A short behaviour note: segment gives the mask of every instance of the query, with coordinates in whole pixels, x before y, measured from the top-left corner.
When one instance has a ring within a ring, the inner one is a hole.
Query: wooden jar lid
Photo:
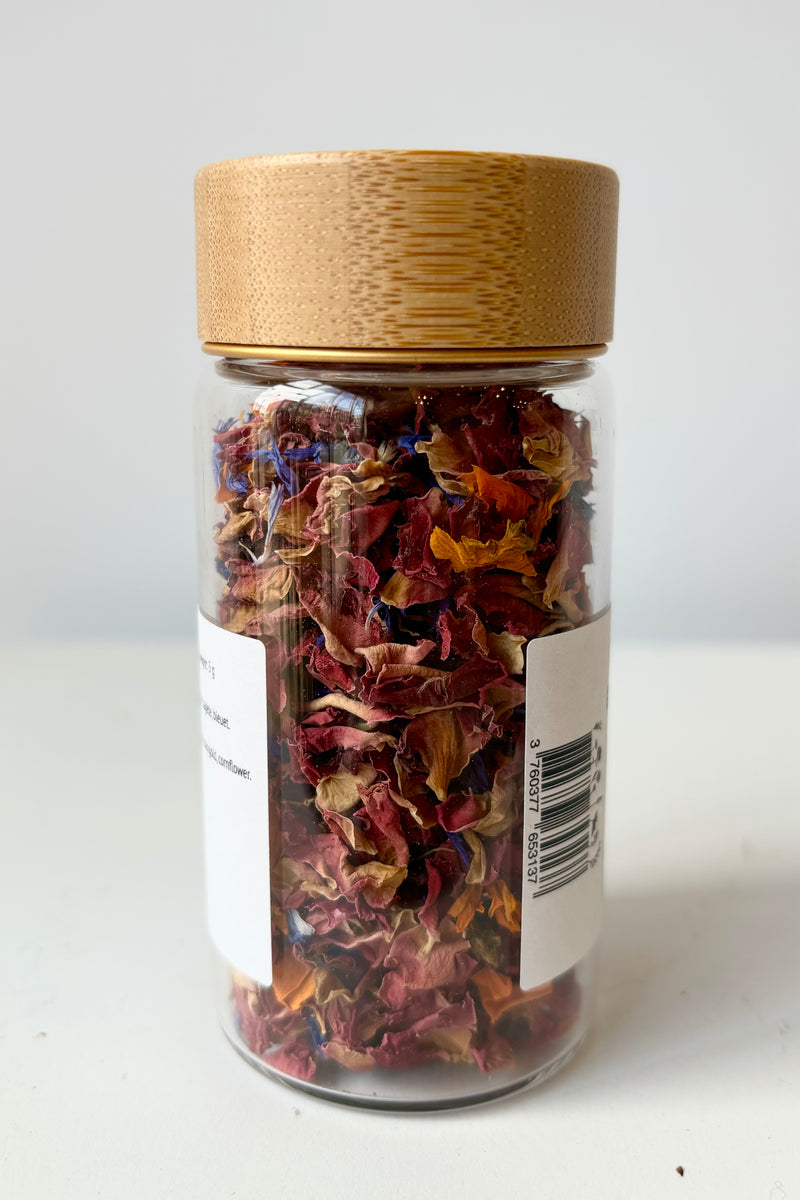
[[[437,349],[539,349],[600,346],[612,337],[618,191],[617,175],[607,167],[573,160],[512,154],[393,150],[307,153],[232,160],[205,166],[196,177],[198,335],[220,354],[229,346],[336,350],[423,350],[431,361]]]

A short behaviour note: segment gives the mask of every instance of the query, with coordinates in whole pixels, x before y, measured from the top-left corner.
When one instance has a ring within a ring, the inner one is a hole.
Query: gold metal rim
[[[572,346],[521,348],[415,348],[390,349],[287,347],[259,346],[204,342],[201,349],[206,354],[237,359],[260,359],[272,361],[355,363],[418,364],[434,364],[475,363],[488,364],[507,363],[511,364],[555,360],[580,360],[604,355],[609,347],[604,343],[587,346]]]

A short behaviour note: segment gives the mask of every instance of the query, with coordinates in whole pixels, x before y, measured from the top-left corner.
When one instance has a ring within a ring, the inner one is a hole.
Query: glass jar
[[[202,390],[197,421],[201,681],[208,901],[212,937],[218,950],[221,1021],[228,1038],[245,1058],[276,1079],[337,1100],[370,1107],[426,1109],[476,1103],[545,1079],[572,1056],[586,1033],[591,997],[591,951],[599,928],[609,593],[611,411],[594,357],[606,348],[595,340],[569,348],[273,349],[207,337],[219,359]],[[201,312],[214,310],[201,286]]]

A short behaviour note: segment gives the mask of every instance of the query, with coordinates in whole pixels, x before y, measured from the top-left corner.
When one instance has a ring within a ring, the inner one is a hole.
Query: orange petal
[[[217,490],[215,498],[216,502],[220,504],[224,504],[236,499],[238,494],[230,489],[222,478]]]
[[[549,994],[552,990],[552,983],[547,983],[529,991],[523,991],[506,976],[485,965],[475,972],[472,979],[478,990],[483,1006],[493,1023],[497,1021],[507,1012]]]
[[[495,883],[487,890],[491,900],[489,916],[497,919],[498,924],[512,932],[519,932],[521,928],[519,919],[520,913],[520,907],[519,902],[502,879]]]
[[[273,990],[279,1002],[292,1010],[296,1011],[315,994],[315,985],[312,968],[302,963],[291,955],[287,955],[277,964],[273,976]]]
[[[520,521],[526,517],[533,503],[531,496],[522,488],[512,482],[503,480],[485,471],[476,464],[471,472],[461,476],[461,480],[487,504],[493,500],[499,513],[506,515],[511,521]]]
[[[482,885],[476,884],[465,887],[448,911],[448,916],[454,917],[456,931],[461,934],[469,925],[478,911],[483,909],[482,892]]]

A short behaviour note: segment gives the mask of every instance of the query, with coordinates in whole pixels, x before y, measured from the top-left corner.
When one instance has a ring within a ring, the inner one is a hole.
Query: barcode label
[[[591,834],[591,787],[593,756],[592,734],[588,733],[580,738],[539,755],[541,766],[541,789],[539,867],[536,896],[544,895],[571,882],[588,869]]]
[[[588,952],[597,936],[600,916],[604,760],[609,622],[609,614],[582,628],[529,643],[527,654],[526,706],[526,783],[522,899],[520,985],[532,989],[566,971]]]

